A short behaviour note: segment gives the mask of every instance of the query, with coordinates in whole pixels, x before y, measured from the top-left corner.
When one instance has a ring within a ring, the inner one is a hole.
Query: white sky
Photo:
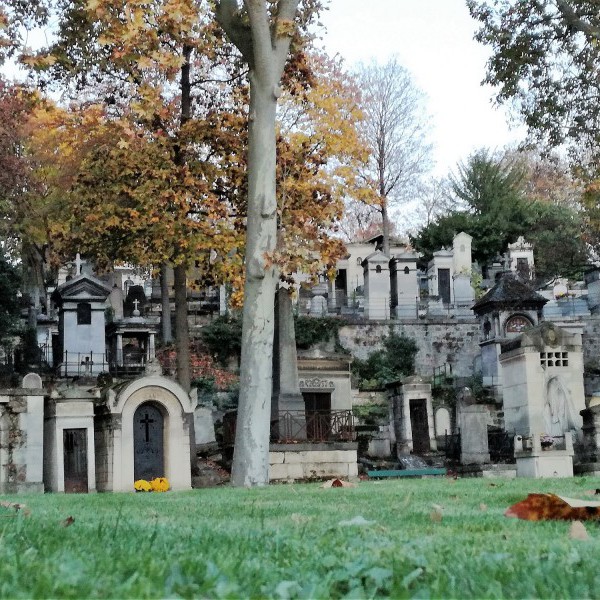
[[[331,0],[330,9],[324,13],[321,22],[328,28],[323,41],[330,54],[339,53],[347,62],[348,66],[373,59],[383,64],[390,56],[396,55],[400,63],[411,72],[418,87],[426,94],[428,111],[431,116],[431,135],[436,163],[435,174],[444,175],[472,152],[481,147],[500,148],[511,142],[519,142],[524,136],[524,129],[509,128],[506,110],[492,107],[492,87],[479,85],[485,74],[485,65],[489,50],[472,39],[478,25],[471,19],[464,0]]]

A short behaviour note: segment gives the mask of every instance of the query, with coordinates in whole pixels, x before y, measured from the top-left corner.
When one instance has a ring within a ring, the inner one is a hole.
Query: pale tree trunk
[[[168,280],[168,264],[162,263],[160,269],[161,304],[162,308],[161,315],[161,327],[162,341],[165,345],[172,341],[171,313],[170,308],[170,300]]]
[[[278,277],[275,268],[265,266],[265,254],[276,250],[277,226],[275,192],[275,119],[276,103],[272,83],[262,84],[251,73],[250,116],[248,167],[248,211],[246,253],[246,278],[244,292],[240,386],[240,395],[232,475],[232,484],[240,486],[262,485],[268,482],[268,459],[271,409],[272,361],[274,326],[274,298]]]
[[[239,403],[232,473],[232,484],[238,486],[264,485],[268,483],[270,416],[272,384],[272,361],[274,326],[274,303],[278,272],[268,261],[268,255],[275,251],[277,240],[276,164],[276,108],[280,80],[289,50],[291,32],[288,25],[294,22],[299,0],[278,0],[273,13],[277,15],[272,23],[267,8],[273,0],[244,0],[243,5],[248,15],[243,15],[237,0],[221,0],[216,3],[217,18],[229,37],[241,51],[250,68],[250,92],[248,170],[248,196],[244,299]]]

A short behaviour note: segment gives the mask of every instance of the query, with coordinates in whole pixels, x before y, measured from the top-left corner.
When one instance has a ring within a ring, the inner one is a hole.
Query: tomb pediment
[[[99,280],[89,275],[81,274],[68,281],[56,288],[52,295],[52,299],[59,304],[70,301],[79,301],[104,302],[110,293],[112,289]]]

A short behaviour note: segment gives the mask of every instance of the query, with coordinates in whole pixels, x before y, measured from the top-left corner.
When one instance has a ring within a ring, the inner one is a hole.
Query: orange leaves
[[[546,520],[587,520],[600,518],[600,502],[594,502],[572,499],[551,494],[529,494],[529,496],[524,500],[515,504],[507,509],[504,516],[513,517],[525,520],[535,521]]]

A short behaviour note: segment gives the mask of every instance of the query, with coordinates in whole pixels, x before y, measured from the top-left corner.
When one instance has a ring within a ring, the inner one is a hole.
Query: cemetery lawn
[[[600,523],[587,521],[588,541],[571,539],[567,522],[527,522],[502,516],[506,508],[532,492],[547,492],[595,500],[584,492],[600,487],[600,479],[529,480],[443,479],[365,481],[352,488],[321,489],[319,484],[276,485],[252,490],[224,487],[186,492],[74,495],[25,495],[0,498],[26,504],[31,514],[0,507],[0,598],[161,598],[168,597],[241,598],[438,597],[449,598],[596,598],[600,589]],[[75,520],[67,527],[65,521],[69,516]]]

